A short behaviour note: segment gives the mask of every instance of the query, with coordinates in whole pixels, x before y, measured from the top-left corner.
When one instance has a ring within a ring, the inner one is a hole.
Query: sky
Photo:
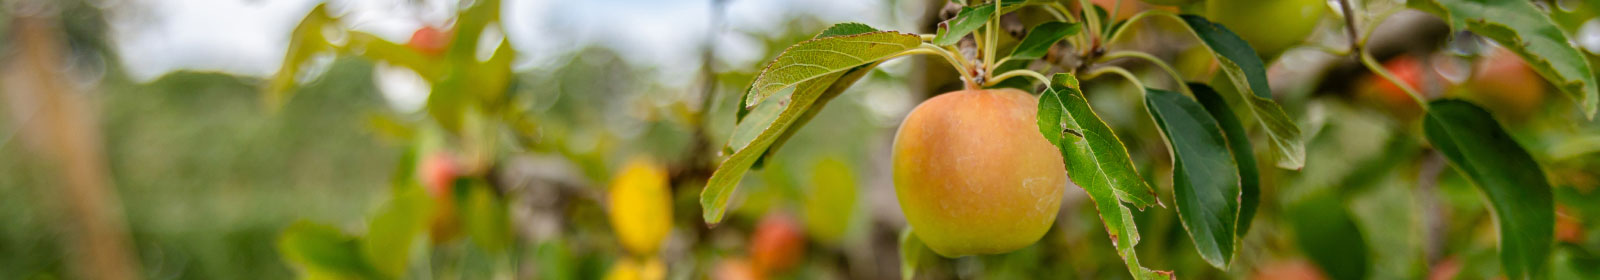
[[[109,14],[114,43],[123,64],[135,80],[149,81],[176,70],[219,71],[246,76],[267,77],[279,69],[290,31],[319,0],[125,0],[117,2]],[[504,32],[519,53],[518,67],[524,69],[555,63],[560,56],[580,46],[595,43],[611,47],[636,64],[661,70],[659,76],[668,86],[687,82],[694,71],[675,71],[670,69],[698,69],[698,47],[710,33],[711,0],[593,0],[571,1],[545,0],[501,0]],[[730,36],[732,30],[777,30],[788,13],[813,14],[828,22],[856,21],[887,29],[906,29],[910,23],[892,23],[884,11],[885,1],[841,0],[729,0],[723,28],[717,34],[716,47],[722,60],[737,65],[760,59],[761,43]],[[334,11],[347,13],[346,25],[399,42],[405,41],[414,29],[424,24],[442,24],[448,21],[454,1],[426,0],[328,0]]]

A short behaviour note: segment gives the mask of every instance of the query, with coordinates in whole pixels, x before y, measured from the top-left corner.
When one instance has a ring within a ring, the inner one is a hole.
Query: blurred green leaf
[[[305,278],[339,278],[356,279],[363,278],[374,279],[379,278],[362,256],[359,240],[333,227],[305,221],[298,221],[286,229],[282,236],[278,239],[278,249],[280,254],[301,272]]]
[[[426,229],[431,218],[433,203],[432,198],[420,187],[412,187],[399,192],[379,210],[369,223],[367,235],[362,241],[362,253],[377,271],[390,278],[400,277],[406,270],[406,266],[410,258],[412,247]]]
[[[1010,59],[1021,60],[1028,60],[1037,59],[1043,57],[1054,44],[1067,36],[1076,34],[1081,31],[1082,25],[1078,23],[1054,22],[1048,22],[1037,26],[1027,33],[1026,37],[1019,42],[1010,55]]]
[[[741,106],[751,107],[772,96],[778,92],[804,82],[836,74],[863,65],[870,64],[916,47],[922,43],[918,35],[889,31],[879,31],[858,34],[820,37],[798,43],[788,48],[763,69],[751,83],[751,88]]]
[[[1440,0],[1407,0],[1408,7],[1428,12],[1446,19],[1455,30],[1465,29],[1493,40],[1520,56],[1538,73],[1575,101],[1587,117],[1592,118],[1600,107],[1600,85],[1596,85],[1596,78],[1588,61],[1565,34],[1546,13],[1529,1]]]
[[[917,271],[924,259],[934,255],[916,236],[913,232],[914,229],[907,227],[901,231],[899,238],[899,254],[901,261],[900,269],[902,278],[906,280],[914,279]]]
[[[816,162],[812,170],[810,184],[803,203],[805,229],[813,238],[831,245],[838,245],[843,241],[849,229],[856,210],[858,197],[857,178],[850,165],[834,157],[827,157]]]
[[[325,25],[334,24],[338,19],[326,13],[326,3],[316,5],[296,26],[290,36],[289,46],[281,67],[274,75],[269,83],[265,98],[268,108],[277,108],[283,104],[296,85],[299,73],[304,63],[308,63],[316,54],[334,51],[335,47],[323,35]]]
[[[1551,189],[1542,169],[1530,154],[1508,134],[1486,110],[1462,100],[1439,100],[1431,102],[1424,121],[1424,135],[1448,161],[1479,188],[1488,199],[1497,218],[1502,264],[1507,275],[1514,279],[1544,278],[1546,265],[1553,245],[1554,229],[1554,209]]]
[[[1236,115],[1218,92],[1205,84],[1195,83],[1188,84],[1196,99],[1217,122],[1223,133],[1234,158],[1238,171],[1240,189],[1238,221],[1235,235],[1241,239],[1247,234],[1260,201],[1260,175],[1251,145],[1242,123],[1238,120]]]
[[[509,39],[502,37],[488,61],[477,63],[476,59],[471,61],[477,64],[470,68],[472,81],[469,85],[469,91],[476,93],[484,102],[497,102],[504,96],[508,89],[512,80],[512,64],[516,55],[516,50],[512,48]]]
[[[955,17],[939,24],[935,37],[930,43],[941,46],[946,46],[955,44],[961,40],[961,39],[984,25],[996,11],[992,3],[983,5],[963,7]]]
[[[483,35],[483,31],[492,23],[499,21],[501,2],[497,0],[479,0],[470,2],[471,6],[466,7],[457,14],[457,20],[454,33],[456,37],[451,42],[446,54],[451,61],[476,61],[477,46],[480,42],[479,38]]]
[[[429,81],[437,81],[443,74],[442,60],[428,56],[404,44],[387,41],[373,34],[359,31],[346,31],[349,37],[348,43],[340,48],[348,52],[358,53],[367,58],[385,62],[413,70],[420,76]]]
[[[1173,160],[1173,185],[1174,199],[1180,219],[1203,259],[1218,269],[1226,269],[1231,261],[1236,244],[1237,237],[1235,233],[1239,213],[1240,189],[1239,172],[1222,129],[1202,105],[1190,98],[1179,93],[1156,89],[1146,89],[1145,103],[1160,130],[1165,135]]]
[[[1286,207],[1284,216],[1296,235],[1295,242],[1330,278],[1339,280],[1364,279],[1368,274],[1369,261],[1367,244],[1340,196],[1329,189],[1325,189],[1296,200]]]
[[[1559,245],[1554,258],[1555,262],[1555,279],[1600,279],[1600,256],[1597,256],[1588,250],[1577,244],[1564,243]]]
[[[1119,200],[1128,202],[1141,209],[1148,206],[1160,204],[1151,188],[1139,175],[1123,143],[1110,128],[1091,108],[1079,89],[1076,78],[1067,74],[1057,74],[1054,78],[1055,86],[1040,95],[1037,119],[1042,133],[1047,140],[1061,149],[1068,168],[1069,177],[1076,183],[1087,188],[1103,188],[1111,190]],[[1076,135],[1068,138],[1069,133]]]
[[[459,204],[465,230],[474,243],[489,252],[501,252],[511,244],[511,231],[509,223],[508,210],[502,200],[498,198],[491,186],[479,180],[473,180],[471,184],[456,187],[460,188],[465,187],[467,191],[465,197],[457,198],[464,202]]]
[[[1271,99],[1271,89],[1268,83],[1265,65],[1250,45],[1238,36],[1222,26],[1195,15],[1181,15],[1180,17],[1212,52],[1220,64],[1222,72],[1228,76],[1240,94],[1234,98],[1241,98],[1262,126],[1276,152],[1278,168],[1299,169],[1304,166],[1305,156],[1305,146],[1299,127],[1288,116],[1278,104]]]
[[[1148,203],[1154,202],[1153,193],[1134,170],[1122,144],[1109,129],[1090,108],[1079,90],[1076,78],[1068,74],[1057,74],[1054,79],[1056,86],[1047,89],[1040,96],[1038,118],[1041,134],[1061,150],[1068,169],[1069,177],[1088,194],[1095,205],[1109,236],[1132,276],[1136,279],[1171,279],[1176,278],[1171,271],[1151,270],[1140,265],[1135,247],[1140,239],[1130,211],[1119,199],[1117,188],[1131,186],[1144,189],[1133,193],[1150,195]],[[1083,137],[1070,137],[1065,134],[1077,132]]]

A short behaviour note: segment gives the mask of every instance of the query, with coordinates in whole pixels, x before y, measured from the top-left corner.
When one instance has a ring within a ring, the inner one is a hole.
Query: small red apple
[[[1473,95],[1488,109],[1495,113],[1516,119],[1524,119],[1538,110],[1543,104],[1546,91],[1545,81],[1525,63],[1521,57],[1504,48],[1498,48],[1480,60],[1478,68],[1469,84]]]
[[[750,262],[743,259],[732,258],[730,259],[723,259],[717,262],[713,271],[710,279],[719,280],[754,280],[765,279],[760,275],[751,267]]]
[[[1304,260],[1288,260],[1267,264],[1254,273],[1252,279],[1271,279],[1294,280],[1314,280],[1329,279],[1315,265]]]
[[[1396,84],[1375,73],[1369,73],[1362,78],[1362,91],[1368,100],[1372,100],[1382,105],[1383,108],[1402,118],[1410,118],[1420,116],[1421,107],[1406,91]],[[1425,79],[1436,78],[1442,82],[1442,78],[1421,60],[1411,55],[1402,55],[1383,62],[1383,67],[1399,80],[1414,90],[1423,91]]]
[[[442,54],[449,44],[451,40],[452,31],[448,30],[442,30],[432,26],[424,25],[413,33],[406,45],[417,51],[428,55],[435,56]]]
[[[434,199],[436,209],[430,226],[433,243],[441,243],[452,239],[459,234],[459,221],[456,215],[456,207],[453,195],[453,187],[455,180],[462,175],[462,168],[453,155],[445,152],[437,152],[427,155],[418,166],[417,175],[425,190]]]
[[[1556,239],[1561,242],[1581,244],[1583,241],[1584,231],[1582,223],[1578,217],[1574,216],[1573,212],[1564,205],[1557,205],[1556,210]]]
[[[769,274],[782,271],[791,268],[799,262],[805,250],[805,241],[802,230],[797,222],[788,216],[779,214],[766,217],[756,228],[752,238],[750,247],[751,265],[755,270],[764,274]]]
[[[448,197],[451,193],[452,187],[456,178],[460,176],[462,172],[460,165],[451,154],[444,152],[436,152],[427,156],[421,163],[417,173],[429,194],[435,197]]]

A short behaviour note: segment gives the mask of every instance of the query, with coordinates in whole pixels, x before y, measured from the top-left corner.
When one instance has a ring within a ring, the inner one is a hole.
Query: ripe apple
[[[1251,278],[1256,279],[1302,280],[1315,280],[1328,279],[1318,267],[1308,261],[1302,260],[1287,260],[1268,264],[1260,268]]]
[[[1055,147],[1039,134],[1036,122],[1037,101],[1030,95],[1015,89],[957,91],[935,96],[912,110],[901,125],[894,140],[892,160],[894,182],[899,203],[916,236],[935,252],[946,257],[1009,252],[1032,244],[1044,235],[1056,218],[1066,180],[1063,158]]]
[[[760,274],[768,275],[786,270],[797,264],[803,255],[805,248],[805,239],[798,222],[786,215],[777,214],[768,216],[759,223],[752,236],[749,251],[751,258],[751,266]]]
[[[1498,114],[1519,120],[1524,119],[1536,111],[1544,102],[1546,90],[1545,81],[1524,62],[1518,55],[1504,48],[1498,48],[1481,59],[1476,71],[1468,85],[1476,99],[1488,109]]]
[[[432,26],[425,25],[415,30],[406,45],[417,51],[427,55],[436,56],[442,54],[451,41],[452,32],[448,30],[442,30]]]
[[[1312,32],[1329,9],[1323,0],[1208,0],[1205,6],[1207,19],[1223,25],[1249,43],[1263,59],[1269,62],[1283,51],[1304,41]]]
[[[1374,73],[1368,73],[1361,79],[1361,92],[1367,99],[1375,101],[1389,111],[1403,118],[1417,117],[1422,109],[1413,98],[1401,87]],[[1409,55],[1403,55],[1384,61],[1383,67],[1399,80],[1415,90],[1424,90],[1422,82],[1430,77],[1438,78],[1438,74],[1427,67],[1421,60]]]
[[[1556,240],[1560,242],[1579,244],[1583,244],[1584,234],[1583,224],[1579,218],[1575,216],[1574,212],[1564,205],[1558,204],[1556,208],[1556,221],[1555,226]]]
[[[608,192],[609,204],[609,216],[612,226],[624,248],[639,256],[647,256],[654,255],[671,230],[672,208],[668,176],[664,168],[649,159],[635,157],[614,177]]]
[[[1105,9],[1108,13],[1115,9],[1117,14],[1111,16],[1116,20],[1124,20],[1129,18],[1143,10],[1139,1],[1129,0],[1093,0],[1092,3]]]
[[[426,156],[418,166],[416,173],[425,190],[434,200],[436,209],[430,228],[432,241],[437,244],[453,239],[459,235],[460,229],[453,189],[454,183],[463,173],[463,169],[454,156],[450,153],[441,151],[432,153]]]
[[[732,259],[723,259],[717,262],[710,278],[716,280],[758,280],[764,278],[753,269],[748,261],[741,259],[734,258]]]

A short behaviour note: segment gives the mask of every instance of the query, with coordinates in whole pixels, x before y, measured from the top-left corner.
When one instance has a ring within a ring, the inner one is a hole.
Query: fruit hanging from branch
[[[894,141],[892,163],[896,192],[903,212],[918,238],[938,254],[948,257],[1009,252],[1032,244],[1042,237],[1055,220],[1066,183],[1066,175],[1062,157],[1052,144],[1036,134],[1037,100],[1025,92],[1013,89],[959,91],[935,96],[913,109],[901,125]]]
[[[624,248],[636,256],[649,256],[654,255],[671,230],[672,206],[666,170],[647,158],[637,158],[630,161],[615,177],[608,192],[609,214],[612,226]]]

